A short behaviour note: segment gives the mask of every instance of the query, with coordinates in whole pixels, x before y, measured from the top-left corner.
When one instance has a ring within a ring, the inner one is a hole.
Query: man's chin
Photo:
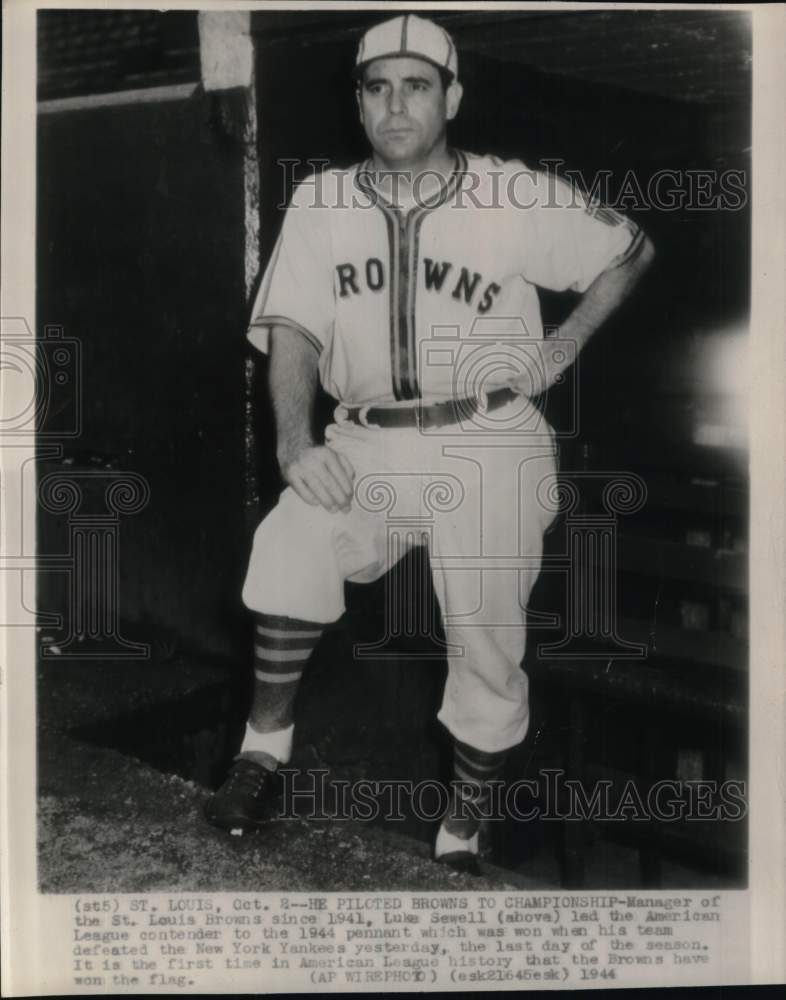
[[[420,162],[416,153],[399,154],[395,156],[382,153],[378,158],[381,166],[387,171],[398,172],[403,174],[415,167]]]
[[[416,144],[406,141],[396,140],[398,141],[385,141],[380,143],[376,149],[377,154],[387,162],[392,164],[417,160],[419,156],[419,151]]]

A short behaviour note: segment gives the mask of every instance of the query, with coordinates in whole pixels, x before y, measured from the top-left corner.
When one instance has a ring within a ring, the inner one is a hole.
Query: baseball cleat
[[[477,856],[468,851],[457,851],[455,852],[450,852],[435,859],[437,863],[447,867],[456,872],[472,875],[476,877],[482,875]]]
[[[228,832],[234,837],[254,830],[268,818],[269,801],[272,795],[272,784],[275,773],[252,760],[242,757],[237,757],[224,783],[205,804],[203,811],[205,818],[213,825]]]

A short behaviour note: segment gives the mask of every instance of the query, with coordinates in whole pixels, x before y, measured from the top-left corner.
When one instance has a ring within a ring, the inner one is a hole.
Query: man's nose
[[[391,87],[388,104],[388,110],[390,114],[396,114],[403,113],[405,108],[402,90],[395,86]]]

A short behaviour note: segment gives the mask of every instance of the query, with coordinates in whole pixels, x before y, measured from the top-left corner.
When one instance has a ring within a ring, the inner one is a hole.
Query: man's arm
[[[270,387],[276,422],[277,440],[277,455],[283,478],[306,503],[320,505],[332,512],[349,510],[353,492],[354,469],[346,457],[326,446],[316,446],[312,433],[312,419],[318,379],[318,355],[313,345],[303,336],[284,326],[273,326],[270,335]]]
[[[576,307],[561,325],[554,338],[576,343],[576,357],[592,335],[621,304],[629,295],[653,260],[655,252],[651,242],[646,236],[641,243],[638,253],[619,266],[610,268],[599,275],[583,295]],[[566,362],[557,365],[548,357],[546,361],[545,382],[539,389],[540,393],[554,384],[558,375],[573,363],[575,356],[571,355]]]

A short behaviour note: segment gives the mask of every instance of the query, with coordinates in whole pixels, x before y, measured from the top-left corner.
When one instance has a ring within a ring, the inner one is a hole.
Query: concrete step
[[[62,734],[50,742],[44,767],[39,809],[40,837],[39,871],[41,892],[116,892],[241,891],[245,892],[414,891],[492,890],[544,888],[543,883],[483,863],[481,878],[454,873],[430,861],[428,844],[361,822],[276,818],[251,836],[231,837],[207,825],[200,811],[209,791],[176,775],[166,774],[108,748],[79,743]]]
[[[456,873],[431,862],[429,844],[390,828],[347,820],[276,818],[252,835],[234,838],[211,827],[202,817],[202,806],[209,794],[210,779],[189,780],[161,764],[178,740],[177,705],[187,719],[225,692],[227,669],[191,662],[165,664],[58,661],[41,667],[39,689],[39,875],[42,892],[309,891],[430,891],[545,888],[542,872],[534,879],[484,863],[480,879]],[[215,737],[209,726],[188,735],[187,756],[199,775],[211,770],[199,760],[216,757]]]

